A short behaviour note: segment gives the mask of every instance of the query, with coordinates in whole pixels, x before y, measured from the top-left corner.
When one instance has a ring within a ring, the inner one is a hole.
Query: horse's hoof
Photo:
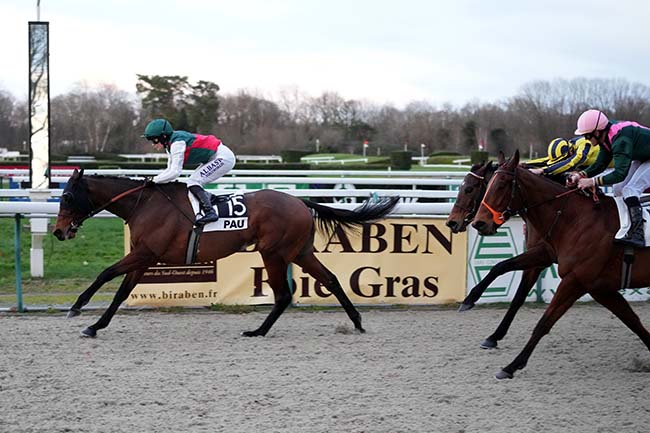
[[[362,333],[360,334],[366,333],[366,330],[364,328],[360,327],[359,327],[354,328],[358,331],[356,332]]]
[[[89,327],[81,331],[81,336],[84,337],[95,338],[97,334],[95,330]]]
[[[498,345],[497,341],[489,339],[485,339],[480,345],[481,348],[484,349],[495,349],[499,346]]]
[[[81,314],[81,310],[80,309],[72,308],[68,311],[67,318],[72,318],[80,315]]]
[[[458,311],[459,312],[463,312],[471,309],[476,305],[473,303],[468,304],[464,303],[461,303],[459,308]]]
[[[512,379],[514,377],[512,373],[509,373],[504,370],[501,370],[495,374],[495,378],[498,380],[508,379]]]
[[[246,337],[250,337],[265,336],[257,331],[245,331],[241,333],[241,335]]]

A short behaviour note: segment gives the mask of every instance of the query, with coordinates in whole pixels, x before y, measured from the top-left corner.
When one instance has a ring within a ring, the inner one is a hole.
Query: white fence
[[[456,197],[455,187],[461,183],[464,172],[396,171],[343,171],[321,170],[298,171],[288,170],[234,170],[216,182],[217,188],[226,192],[234,190],[252,191],[264,188],[277,189],[295,196],[314,198],[332,198],[334,207],[352,209],[358,206],[357,202],[384,196],[398,196],[402,199],[392,214],[398,217],[448,215],[452,207],[451,201]],[[48,219],[57,216],[59,206],[57,202],[48,202],[47,199],[59,197],[64,190],[58,188],[47,190],[12,189],[0,189],[0,217],[26,217],[30,219],[32,239],[32,248],[30,252],[32,276],[43,276],[43,240],[47,234]],[[138,178],[156,174],[160,170],[124,169],[88,169],[84,173],[112,176],[126,176]],[[24,169],[0,169],[0,179],[9,178],[16,183],[29,181],[29,171]],[[73,169],[52,170],[52,182],[63,183],[72,175]],[[8,199],[28,198],[32,201],[8,201]],[[103,211],[98,217],[113,217],[110,213]],[[327,188],[304,187],[324,184]],[[185,170],[182,175],[188,176],[193,171]]]
[[[451,202],[456,196],[456,188],[461,182],[465,172],[451,171],[434,172],[426,171],[355,171],[316,170],[302,171],[278,170],[233,170],[230,174],[220,179],[216,184],[217,189],[254,191],[261,188],[278,189],[295,196],[316,198],[329,197],[340,203],[352,203],[373,197],[390,196],[399,195],[404,203],[416,205],[409,207],[409,212],[415,214],[424,214],[447,215],[451,209]],[[88,174],[139,177],[157,174],[160,170],[124,169],[97,169],[84,171]],[[25,182],[29,180],[28,171],[23,169],[0,169],[0,178],[10,178],[15,182]],[[14,198],[31,196],[29,190],[13,189],[0,189],[0,197]],[[52,171],[52,181],[58,183],[65,182],[74,171],[68,169]],[[58,197],[62,194],[62,189],[52,189],[47,191],[50,197]],[[306,185],[325,185],[329,188],[305,188]],[[419,203],[422,198],[434,203]],[[193,171],[185,170],[182,175],[189,175]]]

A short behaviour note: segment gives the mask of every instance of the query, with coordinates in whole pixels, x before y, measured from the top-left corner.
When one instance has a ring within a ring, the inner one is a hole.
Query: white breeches
[[[621,196],[625,198],[634,196],[638,197],[642,195],[645,189],[650,188],[650,160],[643,163],[639,161],[632,161],[630,167],[628,174],[622,182],[613,185],[613,191],[615,196]]]
[[[202,187],[206,184],[215,181],[230,171],[234,167],[236,160],[234,153],[225,145],[222,142],[218,147],[216,152],[211,160],[204,164],[200,165],[188,179],[186,183],[188,186],[198,185]]]

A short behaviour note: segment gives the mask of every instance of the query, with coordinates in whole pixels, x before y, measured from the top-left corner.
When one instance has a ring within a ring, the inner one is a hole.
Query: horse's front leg
[[[82,336],[87,337],[96,337],[97,330],[107,327],[120,305],[126,299],[140,279],[147,268],[142,268],[127,274],[115,295],[110,305],[98,321],[94,324],[81,331]]]
[[[116,277],[140,268],[145,268],[155,264],[156,260],[151,252],[147,250],[133,250],[119,261],[113,265],[107,268],[99,274],[95,280],[77,299],[68,312],[68,318],[75,317],[81,313],[81,308],[89,302],[91,298],[99,289],[102,285]]]
[[[544,335],[548,334],[550,330],[557,321],[578,299],[586,293],[585,289],[577,284],[576,280],[571,274],[562,280],[552,300],[534,329],[533,333],[528,342],[522,351],[509,365],[505,367],[494,376],[499,379],[513,378],[515,371],[525,367],[534,349]]]
[[[520,283],[508,309],[504,317],[494,332],[481,343],[480,347],[484,349],[492,349],[497,348],[498,342],[504,338],[508,331],[511,324],[518,311],[524,303],[530,290],[537,280],[544,268],[533,268],[524,270]]]
[[[553,258],[550,257],[547,248],[543,245],[537,245],[519,255],[503,261],[495,265],[486,276],[473,288],[460,305],[459,311],[465,311],[474,307],[476,303],[487,288],[498,277],[512,271],[519,270],[523,270],[535,267],[545,267],[550,266],[553,262]]]

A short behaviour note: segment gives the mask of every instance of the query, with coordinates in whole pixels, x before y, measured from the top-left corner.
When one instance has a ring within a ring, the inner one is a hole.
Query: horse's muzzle
[[[497,227],[492,223],[487,223],[483,221],[479,220],[475,220],[472,224],[473,227],[477,230],[479,234],[483,236],[488,235],[492,235],[496,233],[496,231]]]
[[[450,228],[452,232],[452,233],[456,234],[462,231],[464,231],[464,224],[460,224],[456,221],[452,220],[450,220],[446,222],[446,226]]]
[[[74,238],[76,234],[76,230],[73,230],[70,226],[63,229],[58,228],[53,231],[53,234],[58,240],[63,241],[65,240]]]

